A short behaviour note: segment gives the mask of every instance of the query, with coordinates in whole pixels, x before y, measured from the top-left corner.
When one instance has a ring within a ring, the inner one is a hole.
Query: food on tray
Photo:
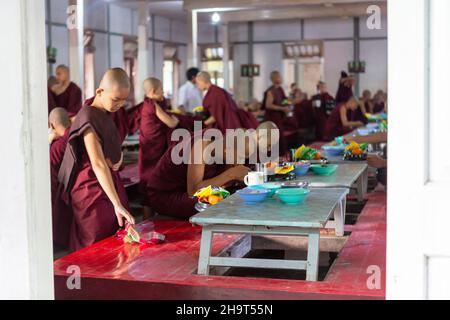
[[[365,160],[367,157],[367,152],[368,144],[366,143],[359,144],[355,142],[353,142],[348,146],[346,147],[344,155],[344,159],[347,160]]]
[[[230,193],[226,190],[220,187],[210,186],[203,188],[198,191],[194,194],[194,197],[197,197],[199,201],[200,202],[208,204],[214,205],[222,201],[230,195]]]
[[[313,148],[303,145],[295,151],[294,156],[297,161],[304,160],[320,160],[322,157],[321,153],[317,150]]]
[[[287,166],[279,167],[275,170],[275,172],[276,174],[281,175],[287,174],[295,170],[294,166],[290,165],[285,165]]]

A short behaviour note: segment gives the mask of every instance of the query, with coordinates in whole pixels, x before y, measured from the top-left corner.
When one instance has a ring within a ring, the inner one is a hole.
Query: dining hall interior
[[[450,40],[445,37],[450,4],[440,0],[412,0],[407,7],[398,0],[21,0],[0,4],[0,29],[3,36],[1,67],[4,71],[0,81],[5,104],[1,111],[4,148],[1,196],[3,223],[0,227],[0,299],[38,299],[235,300],[384,299],[450,299],[448,270],[450,253],[445,243],[445,192],[449,187],[447,151],[442,149],[447,131],[448,112],[439,102],[439,92],[445,92],[445,71],[450,69],[445,53],[449,53]],[[196,146],[203,148],[198,163]]]

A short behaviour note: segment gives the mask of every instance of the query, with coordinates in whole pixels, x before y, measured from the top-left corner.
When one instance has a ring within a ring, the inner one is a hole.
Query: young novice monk
[[[53,237],[53,244],[59,247],[67,247],[69,242],[69,232],[73,217],[71,207],[63,201],[61,192],[62,188],[58,180],[58,175],[68,141],[71,123],[69,116],[66,110],[62,108],[55,108],[50,112],[49,119],[49,125],[52,131],[51,139],[50,152],[51,189],[52,199],[52,215]]]
[[[130,82],[125,71],[119,68],[107,70],[102,80],[92,103],[82,108],[72,126],[69,136],[69,140],[59,174],[59,181],[64,185],[64,191],[70,195],[74,217],[70,238],[70,246],[72,250],[78,250],[114,234],[119,226],[123,226],[125,218],[130,224],[134,224],[134,220],[128,210],[128,202],[124,187],[118,174],[123,158],[118,130],[110,115],[123,107],[130,91]]]
[[[149,78],[144,81],[144,90],[146,95],[141,112],[140,129],[139,171],[141,184],[145,185],[148,180],[149,173],[155,168],[156,164],[169,147],[171,129],[176,128],[179,123],[179,120],[166,112],[166,103],[163,92],[162,82],[155,78]]]
[[[196,213],[195,205],[198,201],[192,197],[199,189],[209,186],[227,186],[237,181],[242,181],[251,169],[239,163],[244,163],[254,151],[247,142],[244,150],[236,150],[237,144],[234,144],[234,149],[224,143],[222,153],[216,155],[214,163],[206,152],[200,157],[199,161],[195,162],[196,152],[206,151],[212,142],[201,136],[202,132],[194,132],[189,141],[183,141],[178,144],[172,145],[159,161],[155,170],[151,174],[146,189],[148,200],[153,210],[159,214],[183,219],[187,219]],[[271,133],[266,134],[257,130],[254,134],[256,135],[258,144],[265,143],[267,151],[273,151],[271,137]],[[173,161],[173,153],[178,154],[179,146],[183,146],[180,156],[189,161],[178,164]],[[273,123],[266,123],[261,125],[261,129],[269,130],[277,128]],[[231,151],[235,153],[232,163],[226,162]],[[226,135],[217,141],[226,142]]]

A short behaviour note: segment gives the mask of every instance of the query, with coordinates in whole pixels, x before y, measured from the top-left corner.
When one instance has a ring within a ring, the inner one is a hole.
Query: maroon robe
[[[322,101],[320,107],[314,107],[314,118],[316,130],[316,140],[320,141],[324,140],[325,130],[328,118],[329,118],[329,112],[326,108],[327,103],[333,102],[334,98],[328,93],[322,93],[312,97],[312,101],[318,100]]]
[[[139,173],[142,186],[146,185],[148,181],[150,173],[155,167],[158,161],[165,153],[169,146],[170,133],[173,131],[157,117],[155,102],[149,98],[145,98],[141,112],[140,133],[140,137],[139,141],[140,145],[139,156]],[[163,110],[167,110],[165,101],[158,103]]]
[[[61,107],[67,110],[70,117],[75,117],[80,110],[82,106],[82,91],[75,83],[71,82],[67,89],[62,93],[58,95],[54,95],[54,99],[57,107]]]
[[[58,107],[55,100],[55,95],[48,86],[47,90],[48,94],[48,114],[50,114],[50,113],[54,108]]]
[[[284,126],[286,117],[286,113],[282,111],[270,110],[266,108],[267,94],[268,96],[269,90],[272,94],[274,99],[272,103],[278,106],[283,106],[283,101],[287,98],[283,89],[280,85],[280,87],[270,86],[264,93],[263,101],[262,103],[262,107],[265,111],[264,121],[271,121],[276,124],[280,132],[280,142],[279,140],[280,148],[280,154],[283,155],[286,151],[286,140],[284,136]]]
[[[78,250],[114,234],[118,228],[118,224],[113,205],[103,190],[94,172],[84,144],[83,135],[87,129],[93,130],[98,137],[105,157],[114,164],[119,162],[121,158],[121,140],[116,126],[110,114],[95,107],[85,106],[79,112],[72,126],[58,178],[63,185],[65,194],[70,196],[74,218],[70,235],[70,246],[72,250]],[[112,179],[123,207],[128,208],[128,201],[124,186],[120,178],[119,173],[111,170]]]
[[[50,147],[50,161],[51,181],[52,209],[53,243],[58,246],[67,247],[69,243],[69,239],[70,227],[73,219],[72,208],[63,201],[61,192],[62,190],[61,185],[58,180],[58,174],[66,148],[69,136],[70,128],[68,128],[62,137],[60,137],[53,141]]]
[[[208,113],[215,118],[216,122],[210,127],[218,129],[222,132],[225,133],[227,129],[236,129],[240,128],[249,129],[253,127],[254,123],[251,122],[251,118],[246,114],[244,110],[240,111],[237,105],[227,91],[215,85],[211,85],[203,101],[203,106]]]
[[[343,79],[348,77],[348,74],[342,71],[341,76],[339,83],[338,90],[336,94],[336,104],[342,103],[346,103],[350,98],[354,96],[353,90],[352,87],[349,87],[345,85],[342,81]]]
[[[384,112],[385,108],[385,103],[383,102],[379,103],[375,103],[373,109],[373,113],[375,114],[379,113]]]
[[[145,102],[141,102],[141,103],[127,110],[128,128],[129,134],[136,134],[140,127],[141,118],[141,114],[144,103]]]
[[[187,178],[188,164],[175,164],[172,160],[172,150],[179,144],[172,144],[162,157],[158,162],[155,169],[151,173],[147,184],[145,188],[149,203],[152,209],[159,214],[183,219],[187,219],[196,214],[195,205],[198,200],[191,198],[187,192]],[[210,179],[218,175],[224,171],[225,165],[210,164],[212,165],[205,165],[204,180]],[[194,145],[195,136],[203,132],[191,133],[192,140],[184,141],[179,143],[190,143],[192,148]],[[181,156],[188,156],[181,152]]]
[[[358,107],[356,110],[352,111],[351,112],[351,116],[350,120],[353,121],[359,121],[365,123],[363,124],[367,124],[368,122],[368,120],[361,110],[362,109]]]
[[[122,144],[129,133],[129,123],[128,116],[126,110],[122,106],[117,112],[113,113],[109,113],[118,130],[121,143]],[[88,106],[92,105],[93,101],[94,101],[95,97],[91,97],[93,98],[88,99],[84,102],[84,106]]]
[[[344,127],[341,120],[340,111],[343,108],[345,108],[345,103],[340,103],[342,104],[338,104],[332,112],[329,118],[328,118],[325,130],[325,141],[331,141],[336,138],[347,134],[351,132],[353,128]],[[350,109],[347,112],[347,117],[351,116]]]
[[[314,127],[315,121],[314,116],[314,112],[311,100],[304,100],[298,104],[297,103],[294,107],[294,115],[297,121],[298,128],[301,129],[308,129],[312,127]]]

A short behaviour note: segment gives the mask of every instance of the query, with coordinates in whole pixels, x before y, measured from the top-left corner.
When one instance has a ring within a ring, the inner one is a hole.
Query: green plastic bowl
[[[302,188],[291,188],[287,189],[281,189],[277,191],[276,190],[276,194],[280,200],[284,203],[288,205],[297,205],[305,202],[306,199],[310,192],[310,190]]]
[[[269,190],[270,192],[268,196],[268,197],[272,197],[275,193],[277,190],[281,189],[281,185],[273,183],[268,183],[260,185],[250,187],[250,188],[255,189],[260,189]]]
[[[331,175],[335,173],[338,167],[338,165],[334,164],[330,164],[323,166],[319,164],[316,164],[311,166],[311,170],[317,175],[323,176],[327,176]]]

